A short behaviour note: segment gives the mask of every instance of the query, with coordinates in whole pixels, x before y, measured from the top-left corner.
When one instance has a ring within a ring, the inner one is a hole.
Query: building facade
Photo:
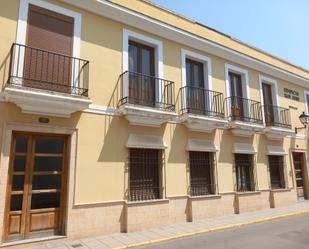
[[[240,213],[293,204],[303,198],[309,198],[307,154],[308,150],[307,129],[293,130],[303,126],[298,117],[304,112],[308,114],[309,89],[309,72],[264,52],[235,40],[228,36],[178,15],[146,1],[116,0],[109,1],[81,0],[8,0],[1,3],[0,14],[0,77],[1,81],[0,104],[0,240],[2,244],[46,238],[80,238],[118,232],[128,232],[180,222]]]

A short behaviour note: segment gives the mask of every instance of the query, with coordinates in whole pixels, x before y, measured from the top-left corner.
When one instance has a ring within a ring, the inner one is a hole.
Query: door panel
[[[243,99],[242,84],[241,75],[235,73],[229,72],[230,89],[231,97],[231,102],[230,104],[231,108],[231,112],[233,119],[239,120],[243,120],[244,118],[244,110]]]
[[[303,198],[304,196],[304,187],[303,183],[304,175],[304,155],[303,153],[293,152],[293,159],[296,183],[297,194],[299,198]]]
[[[264,104],[264,112],[266,125],[273,125],[274,123],[274,113],[272,96],[272,92],[271,85],[264,83],[262,83],[263,98]]]
[[[150,47],[131,41],[129,43],[129,68],[130,72],[129,77],[129,102],[133,104],[137,104],[154,107],[156,100],[156,90],[155,81],[154,74],[155,76],[154,59],[154,48]]]
[[[72,63],[72,51],[73,43],[74,21],[72,17],[65,16],[33,5],[29,5],[28,21],[27,30],[24,67],[23,84],[26,86],[50,90],[54,90],[63,92],[67,92],[71,83]]]
[[[67,136],[26,134],[14,133],[13,138],[10,161],[10,173],[7,198],[5,233],[5,240],[25,239],[41,235],[37,232],[49,231],[48,235],[61,234],[63,226],[63,209],[66,189],[65,186],[66,179],[67,151]]]
[[[206,105],[207,107],[206,102],[207,94],[205,94],[204,75],[204,67],[203,63],[202,63],[188,59],[186,59],[186,85],[188,86],[186,95],[187,99],[186,104],[187,102],[187,108],[191,114],[192,113],[202,114],[207,110]]]

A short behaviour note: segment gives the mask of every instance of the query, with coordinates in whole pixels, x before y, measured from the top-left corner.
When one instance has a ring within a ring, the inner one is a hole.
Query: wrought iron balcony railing
[[[223,98],[223,94],[219,92],[212,91],[202,88],[189,86],[185,86],[180,89],[181,103],[181,112],[182,114],[186,113],[202,115],[213,117],[225,118],[224,117]]]
[[[139,73],[127,71],[120,75],[120,82],[121,86],[120,93],[121,96],[118,105],[119,106],[126,104],[131,104],[150,107],[171,111],[175,111],[174,86],[174,82],[167,80]]]
[[[281,107],[272,105],[264,105],[263,107],[264,111],[264,115],[266,126],[271,126],[280,127],[284,128],[291,129],[291,125],[290,110],[286,108]]]
[[[263,124],[262,112],[262,108],[260,102],[236,96],[232,96],[225,99],[228,117],[232,120],[235,121],[240,121],[259,124]]]
[[[29,88],[70,94],[80,96],[88,96],[89,65],[89,61],[61,54],[24,45],[14,43],[11,48],[10,55],[10,72],[7,84],[14,86],[21,86]]]

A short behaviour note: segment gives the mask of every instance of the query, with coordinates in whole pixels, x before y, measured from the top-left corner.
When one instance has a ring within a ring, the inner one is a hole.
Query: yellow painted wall
[[[283,142],[268,141],[264,135],[257,135],[251,138],[242,138],[233,136],[229,130],[218,130],[213,134],[190,132],[184,125],[170,123],[157,128],[130,126],[123,117],[107,116],[82,112],[77,112],[70,119],[50,117],[50,125],[72,127],[77,127],[78,133],[75,197],[75,203],[91,203],[126,199],[128,185],[126,164],[128,157],[127,149],[125,146],[129,133],[152,134],[161,135],[168,146],[165,152],[166,163],[165,167],[166,197],[187,195],[188,180],[186,143],[188,138],[200,138],[213,139],[220,148],[217,157],[219,191],[223,193],[234,191],[233,160],[232,147],[235,142],[252,143],[259,151],[256,159],[257,165],[258,184],[260,189],[269,189],[266,150],[266,144],[279,144]],[[81,53],[81,58],[90,60],[90,78],[89,83],[90,97],[94,104],[105,106],[115,106],[118,98],[113,93],[116,86],[118,77],[122,70],[122,30],[125,28],[145,34],[137,29],[125,25],[64,4],[58,3],[62,6],[78,11],[82,14]],[[225,97],[225,63],[235,64],[206,53],[194,50],[171,41],[147,33],[147,35],[163,41],[164,57],[164,77],[175,82],[176,95],[181,85],[181,48],[192,50],[208,56],[212,59],[213,90],[223,92]],[[15,40],[19,4],[18,0],[5,0],[0,9],[0,66],[0,81],[3,86],[7,79],[6,56],[11,45]],[[284,107],[295,106],[297,110],[291,110],[293,127],[300,126],[298,115],[305,109],[303,94],[304,89],[278,79],[279,87],[280,105]],[[12,104],[0,102],[0,143],[2,139],[2,131],[6,122],[38,123],[38,115],[21,114],[19,108]],[[281,62],[248,48],[219,36],[210,31],[202,31],[219,42],[225,42],[237,47],[248,54],[255,53],[279,65]],[[253,100],[260,101],[260,94],[258,77],[259,72],[246,68],[249,72],[250,90],[250,95]],[[282,97],[284,86],[300,91],[301,101],[297,102]],[[283,144],[286,149],[295,148],[307,150],[307,143],[303,140],[296,140],[284,139]],[[138,1],[121,1],[143,12],[152,11],[154,8]],[[166,18],[171,22],[175,22],[175,17],[166,15],[154,10],[153,15],[162,14],[161,19]],[[301,75],[308,75],[297,68],[293,68],[289,65],[281,65],[286,68]],[[179,24],[191,27],[185,20],[178,20]],[[289,171],[291,170],[290,155],[286,158]],[[289,175],[289,186],[293,186],[293,178]]]

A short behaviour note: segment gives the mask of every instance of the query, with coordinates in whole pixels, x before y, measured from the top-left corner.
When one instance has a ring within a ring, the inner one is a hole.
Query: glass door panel
[[[264,83],[262,83],[263,100],[264,108],[265,121],[266,125],[271,126],[269,125],[274,125],[274,110],[273,105],[272,94],[271,85]]]
[[[209,102],[206,99],[208,95],[206,93],[205,95],[204,74],[203,63],[195,61],[188,59],[186,59],[186,75],[187,95],[187,109],[192,113],[200,114],[204,114],[207,109],[205,104]]]
[[[131,41],[129,43],[129,98],[129,103],[144,105],[153,107],[155,106],[156,98],[155,74],[154,61],[154,48]]]
[[[230,102],[232,118],[236,120],[243,120],[244,118],[244,108],[243,101],[242,84],[241,75],[235,73],[229,72],[230,89],[231,97],[231,104]]]
[[[10,240],[24,239],[39,236],[43,232],[49,235],[60,234],[62,230],[62,216],[63,212],[61,209],[64,198],[65,190],[65,178],[66,142],[67,138],[63,136],[45,136],[32,134],[26,135],[13,134],[12,148],[10,160],[10,174],[8,190],[8,201],[6,210],[7,214],[5,223],[7,228],[5,236],[5,240]]]

